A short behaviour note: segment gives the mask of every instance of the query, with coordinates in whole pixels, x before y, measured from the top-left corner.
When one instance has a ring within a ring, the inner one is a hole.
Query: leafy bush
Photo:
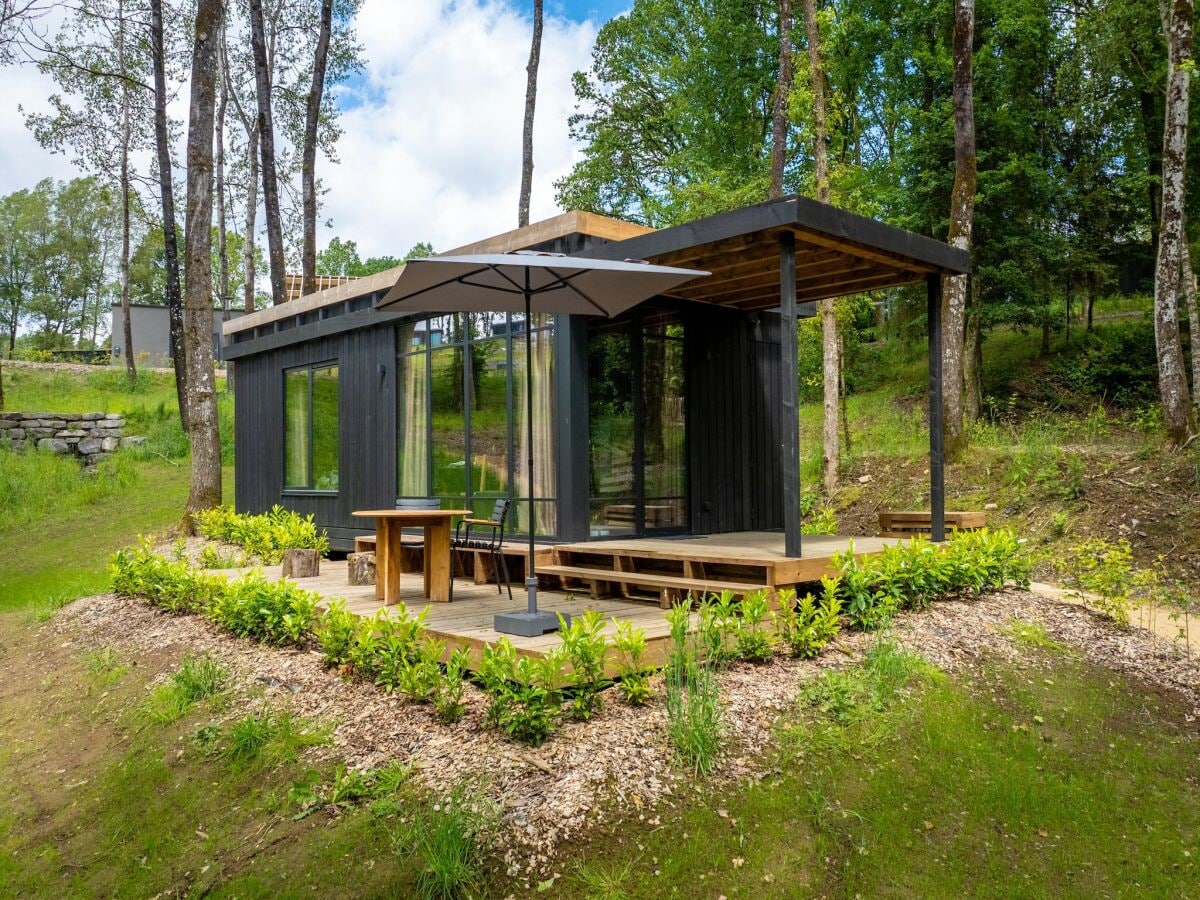
[[[1157,580],[1152,570],[1140,570],[1134,565],[1131,545],[1124,538],[1114,543],[1100,538],[1095,538],[1073,547],[1055,563],[1057,571],[1072,595],[1106,615],[1123,628],[1130,624],[1130,613],[1153,589]]]
[[[1078,393],[1103,399],[1118,406],[1131,408],[1157,399],[1157,362],[1152,319],[1138,318],[1125,322],[1100,324],[1083,335],[1084,344],[1077,356],[1061,356],[1053,370],[1067,386]]]
[[[716,594],[711,594],[701,600],[698,606],[698,630],[701,645],[699,651],[707,665],[719,667],[735,658],[737,635],[739,630],[738,615],[738,604],[734,594],[729,590]]]
[[[605,673],[608,645],[606,638],[601,634],[604,624],[603,616],[595,611],[589,610],[574,617],[569,626],[559,616],[562,647],[571,668],[571,695],[567,710],[568,716],[580,720],[588,720],[603,707],[600,692],[607,684]]]
[[[1027,586],[1033,563],[1011,530],[985,530],[955,532],[945,543],[933,544],[923,537],[888,546],[885,550],[864,559],[856,558],[852,544],[845,553],[835,554],[833,562],[840,572],[839,597],[853,627],[867,630],[876,629],[887,623],[900,608],[920,609],[936,600],[968,590],[977,595],[1001,589],[1008,583]]]
[[[110,561],[109,572],[113,590],[120,595],[144,597],[153,605],[173,614],[190,613],[209,614],[218,594],[225,589],[225,579],[196,572],[181,561],[171,561],[153,552],[146,540],[137,548],[128,548],[118,551]]]
[[[770,606],[766,589],[748,593],[744,595],[740,605],[741,616],[736,620],[737,627],[734,649],[734,655],[739,659],[754,662],[765,662],[772,657],[774,646],[774,636],[767,624],[770,611]]]
[[[294,583],[286,580],[271,582],[256,570],[226,584],[224,590],[216,593],[209,617],[238,636],[251,637],[269,644],[300,644],[305,641],[317,616],[318,595],[300,588]]]
[[[464,696],[469,670],[469,654],[466,648],[460,647],[453,652],[445,665],[443,674],[437,683],[437,689],[432,699],[437,715],[443,722],[452,723],[462,718],[466,708]]]
[[[202,549],[199,558],[200,566],[205,569],[222,569],[239,568],[245,566],[247,562],[244,555],[233,555],[220,552],[216,546],[209,544]]]
[[[344,601],[336,600],[331,603],[315,624],[313,630],[322,654],[322,662],[327,667],[340,667],[349,663],[360,625],[360,618],[346,609]]]
[[[329,543],[327,533],[317,529],[312,515],[305,517],[277,505],[264,515],[241,514],[226,505],[197,513],[195,519],[198,532],[209,539],[236,544],[256,556],[265,564],[271,565],[280,562],[285,549],[316,549],[323,555],[328,553]]]
[[[499,642],[485,647],[477,674],[481,686],[491,699],[486,719],[513,740],[538,747],[553,733],[562,703],[560,686],[564,680],[566,657],[560,646],[537,658],[520,655],[507,638],[501,638]]]
[[[617,686],[623,700],[630,705],[639,706],[647,702],[651,694],[648,679],[648,669],[645,664],[645,657],[647,645],[645,631],[627,620],[613,619],[618,633],[613,643],[617,653],[617,662],[619,679]]]
[[[822,598],[819,605],[810,592],[797,601],[794,592],[786,591],[780,593],[781,608],[777,615],[779,641],[788,648],[792,656],[798,658],[814,658],[836,636],[840,629],[841,602],[838,596],[840,578],[822,578]]]

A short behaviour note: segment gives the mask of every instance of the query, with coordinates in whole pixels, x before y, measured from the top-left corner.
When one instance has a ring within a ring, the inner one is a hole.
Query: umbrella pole
[[[552,612],[539,612],[537,604],[538,579],[536,572],[534,472],[534,445],[533,354],[530,275],[527,268],[525,275],[524,299],[525,303],[526,397],[526,459],[528,523],[528,548],[526,578],[528,602],[526,612],[499,613],[494,618],[494,630],[499,633],[533,637],[558,630],[560,626],[560,614]],[[562,620],[569,624],[571,615],[562,612]]]
[[[526,422],[527,456],[526,461],[528,500],[528,551],[526,575],[526,584],[528,596],[528,612],[531,617],[537,614],[537,591],[538,583],[535,565],[535,532],[534,469],[533,378],[532,371],[533,367],[530,274],[526,268],[525,277],[525,294],[526,396]]]

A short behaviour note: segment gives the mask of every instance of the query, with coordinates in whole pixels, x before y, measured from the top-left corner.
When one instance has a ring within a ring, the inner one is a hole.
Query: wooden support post
[[[780,449],[786,556],[796,558],[801,557],[800,464],[798,398],[798,345],[795,258],[795,235],[790,231],[782,231],[779,236],[781,318],[780,329],[781,353],[781,396]]]
[[[929,464],[931,488],[931,540],[938,543],[945,540],[944,434],[943,429],[943,373],[941,309],[942,303],[942,277],[938,274],[927,275],[928,317],[929,420],[930,442]]]

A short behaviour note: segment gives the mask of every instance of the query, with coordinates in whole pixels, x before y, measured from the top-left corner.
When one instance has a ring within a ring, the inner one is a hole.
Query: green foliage
[[[1036,621],[1023,620],[1014,618],[999,630],[1004,633],[1022,645],[1043,650],[1061,652],[1067,649],[1066,645],[1052,638],[1043,623]]]
[[[295,583],[285,580],[270,582],[257,570],[226,583],[224,590],[217,593],[213,600],[209,615],[216,622],[238,636],[251,637],[269,644],[301,644],[306,641],[317,616],[318,595],[300,588]]]
[[[223,553],[213,545],[209,544],[202,548],[199,558],[199,565],[205,569],[227,569],[244,567],[247,563],[245,556],[241,554],[237,555]]]
[[[176,673],[165,683],[157,687],[147,699],[143,709],[148,718],[159,724],[170,724],[183,717],[197,702],[220,693],[228,680],[228,672],[209,656],[186,656]]]
[[[566,655],[559,646],[540,657],[520,656],[507,637],[484,648],[476,678],[491,700],[486,717],[489,724],[499,728],[511,739],[537,747],[546,741],[555,728],[562,703],[560,686],[565,678]]]
[[[236,513],[232,507],[224,506],[198,512],[195,517],[197,532],[210,539],[238,545],[261,560],[266,565],[278,564],[285,549],[316,549],[323,555],[329,552],[328,534],[317,529],[312,515],[305,517],[276,505],[267,513],[260,515]]]
[[[810,592],[798,600],[792,590],[781,591],[779,597],[780,608],[777,613],[777,629],[780,643],[786,646],[793,657],[806,659],[815,657],[835,638],[840,629],[841,601],[839,597],[840,579],[824,577],[822,581],[822,597],[819,604]]]
[[[740,629],[737,599],[731,591],[724,591],[719,594],[711,594],[701,599],[697,608],[700,651],[706,664],[713,667],[722,667],[737,656],[737,636]]]
[[[448,795],[415,815],[411,824],[396,835],[395,844],[398,852],[416,857],[423,864],[417,885],[420,896],[429,900],[455,900],[476,895],[483,887],[483,847],[489,832],[495,827],[499,817],[496,808],[484,799],[470,796],[461,784]]]
[[[138,547],[119,550],[111,559],[109,569],[112,588],[118,594],[143,597],[152,604],[172,614],[197,613],[208,615],[218,594],[226,588],[225,579],[193,571],[185,562],[168,560],[153,552],[148,541],[144,539]]]
[[[920,609],[939,599],[969,590],[976,596],[1003,588],[1009,582],[1023,587],[1028,584],[1032,568],[1032,561],[1013,532],[1006,529],[954,532],[948,541],[938,544],[919,538],[891,545],[879,553],[863,559],[855,558],[853,545],[845,552],[834,556],[833,563],[840,571],[839,597],[853,627],[872,631],[887,624],[901,608]]]
[[[360,618],[346,609],[344,601],[339,599],[331,602],[314,625],[313,631],[322,655],[322,662],[327,667],[341,667],[351,662],[351,656],[360,627]]]
[[[1094,538],[1072,547],[1054,561],[1060,578],[1073,596],[1104,614],[1122,627],[1130,625],[1131,611],[1142,605],[1154,608],[1165,605],[1173,619],[1183,618],[1185,637],[1193,604],[1187,586],[1170,577],[1165,571],[1161,557],[1146,567],[1134,564],[1132,547],[1126,539],[1110,542],[1101,538]]]
[[[303,749],[324,743],[328,740],[328,729],[316,728],[287,711],[277,712],[264,708],[234,721],[229,729],[229,736],[223,753],[232,763],[244,765],[254,763],[266,765],[277,765],[295,760]]]
[[[1128,322],[1098,325],[1084,334],[1080,348],[1075,353],[1059,356],[1052,371],[1075,393],[1099,399],[1117,406],[1132,409],[1157,400],[1157,359],[1152,320],[1147,317]]]
[[[609,683],[605,677],[608,642],[602,634],[604,620],[602,615],[592,609],[573,617],[569,625],[559,616],[562,647],[571,669],[570,684],[571,689],[566,711],[571,718],[586,721],[599,712],[603,704],[600,692]]]
[[[769,660],[773,653],[775,637],[768,625],[770,606],[767,591],[763,589],[745,594],[740,604],[740,615],[736,620],[736,635],[734,643],[734,655],[739,659],[752,662],[764,662]]]
[[[617,654],[617,667],[619,679],[617,683],[618,691],[625,702],[634,706],[644,705],[650,699],[649,675],[645,662],[647,644],[644,630],[635,626],[631,621],[614,619],[617,633],[613,644]]]
[[[669,736],[678,761],[698,776],[708,776],[715,770],[722,745],[723,727],[720,720],[721,706],[717,681],[711,668],[699,664],[697,643],[687,631],[688,616],[686,606],[677,606],[672,611],[672,647],[666,669],[666,692]]]

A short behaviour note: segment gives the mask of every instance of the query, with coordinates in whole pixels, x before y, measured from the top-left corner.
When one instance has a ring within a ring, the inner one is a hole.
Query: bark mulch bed
[[[226,714],[234,718],[260,702],[287,703],[295,714],[334,723],[332,743],[316,749],[317,758],[339,759],[354,767],[375,767],[394,757],[412,762],[422,785],[441,792],[466,779],[497,801],[503,810],[502,849],[512,875],[543,870],[554,862],[557,846],[607,817],[635,815],[694,787],[691,777],[672,763],[660,677],[653,702],[639,710],[624,706],[608,691],[603,711],[591,722],[565,724],[544,747],[532,749],[514,744],[482,725],[487,698],[472,686],[468,691],[468,712],[460,723],[450,726],[437,722],[431,710],[322,668],[317,651],[280,649],[233,637],[198,616],[169,616],[139,601],[108,594],[82,599],[65,608],[49,625],[80,647],[111,646],[135,653],[178,649],[179,655],[209,652],[233,671],[239,699]],[[1013,589],[978,600],[943,601],[926,611],[901,615],[891,631],[895,639],[947,671],[971,672],[991,654],[1014,658],[1020,653],[1003,629],[1015,619],[1041,622],[1052,638],[1077,648],[1087,659],[1179,696],[1193,721],[1200,716],[1200,659],[1185,656],[1169,642],[1136,628],[1122,631],[1086,608]],[[815,662],[777,658],[765,665],[736,665],[719,676],[726,723],[733,747],[714,782],[718,784],[763,777],[774,764],[772,745],[777,718],[794,703],[800,685],[823,669],[853,665],[878,636],[847,632]]]

